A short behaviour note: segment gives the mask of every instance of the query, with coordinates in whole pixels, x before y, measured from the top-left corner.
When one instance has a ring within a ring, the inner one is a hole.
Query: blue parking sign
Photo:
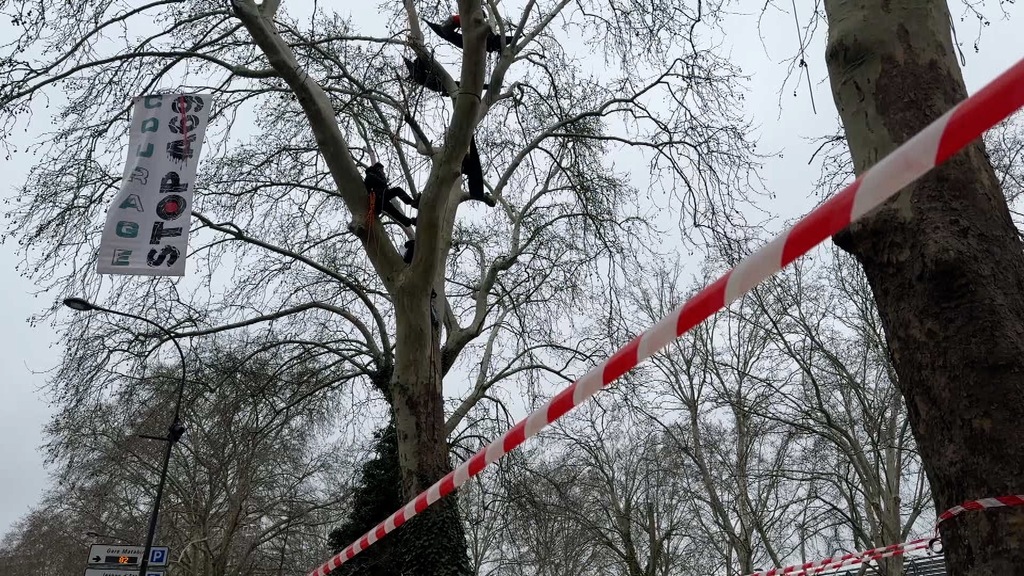
[[[153,547],[150,552],[150,565],[164,565],[167,563],[168,547]]]

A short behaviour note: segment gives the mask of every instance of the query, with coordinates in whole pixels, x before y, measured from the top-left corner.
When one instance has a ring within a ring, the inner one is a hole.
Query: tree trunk
[[[880,495],[878,522],[881,535],[881,544],[885,545],[897,542],[902,538],[903,530],[901,503],[901,488],[903,476],[901,447],[899,441],[901,422],[899,406],[893,405],[883,423],[879,423],[878,444],[884,447],[884,464],[881,468],[879,477]],[[902,576],[904,566],[904,557],[899,555],[878,561],[881,567],[880,573],[886,576]],[[892,403],[898,402],[899,398],[893,398]]]
[[[452,470],[445,424],[441,369],[440,326],[430,312],[435,303],[429,294],[402,290],[395,296],[396,328],[396,360],[391,392],[404,494],[408,502]],[[471,574],[465,534],[457,506],[456,494],[452,494],[422,512],[401,528],[408,576],[467,576]]]
[[[1020,240],[982,143],[978,141],[834,239],[836,244],[857,257],[869,280],[881,317],[909,416],[939,512],[970,499],[1024,493],[1024,309],[1024,256]],[[953,48],[948,8],[942,0],[825,0],[830,32],[826,56],[833,90],[857,172],[862,172],[967,96]],[[1024,575],[1024,508],[1001,508],[964,514],[940,525],[950,575]]]
[[[754,536],[756,532],[755,520],[749,502],[750,494],[748,465],[750,460],[750,450],[751,440],[746,420],[751,416],[743,410],[743,391],[741,387],[736,393],[736,397],[731,400],[736,429],[736,465],[737,499],[738,533],[736,539],[736,550],[740,572],[744,575],[749,574],[755,570],[753,561],[754,545]]]

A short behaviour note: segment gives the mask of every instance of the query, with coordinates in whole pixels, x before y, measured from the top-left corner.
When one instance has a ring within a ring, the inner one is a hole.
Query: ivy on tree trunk
[[[390,421],[387,426],[375,433],[374,456],[362,465],[358,483],[351,496],[349,517],[337,528],[330,533],[328,542],[333,554],[340,552],[386,518],[405,503],[402,492],[401,471],[399,467],[397,441],[394,423]],[[401,557],[403,532],[400,528],[344,564],[332,573],[336,576],[388,576],[402,573],[404,564]]]

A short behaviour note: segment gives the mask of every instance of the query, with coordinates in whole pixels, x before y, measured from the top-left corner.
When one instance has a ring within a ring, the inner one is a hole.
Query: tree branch
[[[270,21],[265,18],[253,0],[231,0],[235,13],[274,68],[295,94],[308,120],[322,156],[353,218],[366,213],[369,205],[358,169],[352,157],[347,143],[336,122],[332,103],[321,86],[308,75],[296,59],[293,52]],[[359,235],[368,257],[389,291],[394,289],[397,275],[405,268],[399,254],[387,237],[379,222],[373,218],[368,234]]]

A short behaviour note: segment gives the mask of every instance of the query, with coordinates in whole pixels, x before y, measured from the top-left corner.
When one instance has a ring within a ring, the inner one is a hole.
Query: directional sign
[[[127,569],[86,569],[84,575],[85,576],[125,576],[131,574],[137,574],[137,570],[131,571]],[[146,576],[164,576],[163,567],[159,571],[147,570]]]
[[[92,544],[87,562],[90,567],[102,566],[109,570],[114,566],[129,568],[140,566],[144,550],[143,546],[104,545],[99,544]],[[154,567],[159,566],[166,566],[168,561],[168,547],[162,546],[153,546],[150,552],[150,565]]]

